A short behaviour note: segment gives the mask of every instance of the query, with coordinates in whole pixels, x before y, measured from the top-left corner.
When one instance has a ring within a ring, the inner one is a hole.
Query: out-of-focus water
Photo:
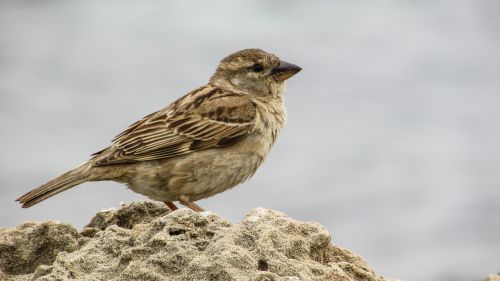
[[[185,93],[205,83],[222,57],[241,48],[258,47],[276,53],[283,59],[301,65],[304,70],[288,82],[287,101],[289,122],[267,161],[250,181],[230,191],[200,202],[202,206],[236,222],[250,209],[259,206],[280,210],[297,219],[319,221],[331,231],[334,242],[363,256],[380,274],[408,280],[478,280],[500,268],[500,1],[263,1],[229,1],[135,1],[4,1],[0,2],[0,128],[1,132],[0,185],[0,226],[13,226],[27,220],[58,220],[83,226],[97,210],[143,198],[115,183],[88,183],[63,193],[30,209],[21,209],[14,201],[19,195],[86,160],[90,154],[108,145],[111,138],[137,119],[164,106]]]

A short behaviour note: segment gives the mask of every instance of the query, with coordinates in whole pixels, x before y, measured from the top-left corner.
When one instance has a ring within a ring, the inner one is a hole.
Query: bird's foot
[[[166,205],[170,210],[170,211],[174,211],[178,209],[178,207],[172,202],[164,202]]]
[[[189,201],[189,198],[185,195],[180,195],[179,198],[179,202],[189,208],[193,210],[193,211],[202,212],[204,211],[204,209],[198,205],[194,203]]]

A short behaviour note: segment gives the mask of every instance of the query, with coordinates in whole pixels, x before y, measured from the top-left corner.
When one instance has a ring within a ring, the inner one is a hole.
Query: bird
[[[275,55],[260,49],[245,49],[233,53],[222,59],[207,84],[188,93],[167,106],[140,119],[114,138],[110,146],[91,155],[90,159],[79,166],[32,190],[16,199],[23,208],[27,208],[70,188],[85,182],[98,181],[113,181],[124,184],[133,191],[146,196],[153,200],[164,202],[171,211],[178,209],[174,202],[177,202],[195,211],[205,210],[194,202],[227,190],[249,179],[266,158],[270,149],[286,122],[286,111],[284,101],[285,81],[303,69],[294,64],[281,60]]]

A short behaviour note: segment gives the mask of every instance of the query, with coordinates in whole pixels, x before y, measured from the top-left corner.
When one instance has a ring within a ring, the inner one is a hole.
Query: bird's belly
[[[180,195],[186,195],[192,201],[198,200],[212,196],[233,187],[249,178],[263,161],[264,157],[258,153],[238,149],[232,148],[212,149],[198,152],[185,156],[162,161],[146,162],[137,163],[134,168],[125,178],[124,182],[134,191],[159,201],[177,201]]]
[[[217,150],[209,150],[207,151],[187,158],[176,165],[176,169],[169,182],[172,189],[179,195],[187,195],[191,201],[195,201],[212,196],[233,187],[249,178],[256,170],[263,160],[257,153],[238,153],[234,151],[221,153]]]

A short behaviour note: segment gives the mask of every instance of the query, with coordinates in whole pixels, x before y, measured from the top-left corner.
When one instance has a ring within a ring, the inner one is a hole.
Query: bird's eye
[[[264,67],[260,64],[255,64],[251,66],[251,70],[254,72],[260,72],[264,70]]]

